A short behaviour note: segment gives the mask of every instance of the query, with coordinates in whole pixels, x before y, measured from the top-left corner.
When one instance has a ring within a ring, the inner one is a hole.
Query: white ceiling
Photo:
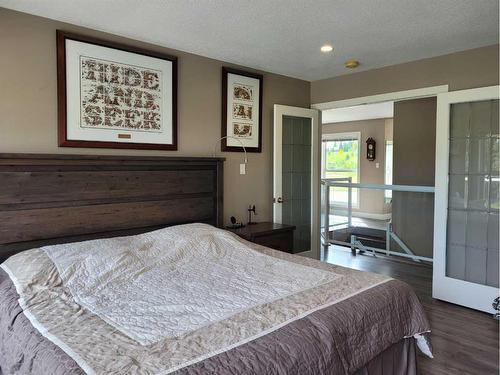
[[[343,122],[387,118],[392,118],[393,114],[394,102],[390,101],[391,102],[385,102],[348,107],[335,109],[331,109],[322,111],[322,124]]]
[[[71,23],[254,68],[312,81],[353,72],[343,68],[343,61],[353,58],[361,61],[360,71],[498,43],[499,11],[499,0],[249,0],[148,0],[0,0],[0,6]],[[324,54],[318,50],[325,42],[333,45],[334,53]]]

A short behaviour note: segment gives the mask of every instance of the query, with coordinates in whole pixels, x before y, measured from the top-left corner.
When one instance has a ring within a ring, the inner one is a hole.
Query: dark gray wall
[[[436,97],[428,98],[401,101],[394,104],[394,122],[393,139],[394,143],[393,150],[394,154],[393,177],[394,184],[433,186],[434,184],[436,135]]]
[[[394,131],[393,140],[394,144],[393,184],[408,185],[434,186],[435,161],[436,103],[436,97],[396,102],[394,106]],[[433,234],[434,200],[433,194],[423,193],[393,192],[393,231],[418,255],[432,257],[433,249]]]

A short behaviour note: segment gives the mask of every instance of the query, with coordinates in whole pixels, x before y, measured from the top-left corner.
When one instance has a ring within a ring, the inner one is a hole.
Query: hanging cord
[[[239,142],[240,143],[242,148],[243,148],[244,154],[244,163],[247,164],[248,162],[246,149],[241,141],[241,140],[236,137],[230,136],[224,136],[217,140],[214,146],[213,156],[216,157],[217,147],[218,144],[224,139],[233,139]]]

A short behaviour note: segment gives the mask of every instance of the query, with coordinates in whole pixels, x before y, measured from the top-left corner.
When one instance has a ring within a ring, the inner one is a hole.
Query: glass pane
[[[490,212],[498,211],[500,207],[499,196],[499,184],[500,178],[498,177],[491,177],[490,186],[490,203],[489,201],[490,207],[489,205]]]
[[[470,103],[471,108],[470,123],[470,137],[483,137],[491,135],[491,109],[492,103],[491,99],[486,101],[482,101],[474,102]]]
[[[323,174],[324,178],[341,178],[348,182],[347,178],[350,178],[353,183],[359,182],[358,178],[359,174],[359,139],[351,137],[347,138],[340,133],[338,139],[331,139],[324,141],[324,159]],[[332,205],[343,206],[347,206],[348,202],[348,188],[336,187],[331,189],[330,201]],[[357,189],[352,189],[352,196],[351,198],[353,207],[358,207],[359,193]]]
[[[393,142],[391,141],[386,141],[385,160],[385,184],[388,185],[392,185],[393,181]],[[392,190],[385,190],[384,192],[384,196],[388,199],[392,198]]]
[[[463,280],[465,279],[465,246],[450,245],[448,247],[448,252],[446,262],[447,272],[447,276]]]
[[[434,193],[406,192],[394,191],[391,203],[386,203],[383,190],[368,188],[360,188],[360,208],[353,210],[349,221],[347,210],[330,207],[329,216],[329,237],[349,246],[352,236],[370,251],[378,249],[382,252],[390,251],[399,253],[405,257],[409,252],[422,257],[432,258],[433,248],[433,217]],[[465,247],[465,239],[462,239],[463,245]],[[460,234],[464,235],[464,229]]]
[[[487,250],[470,247],[466,247],[465,260],[465,280],[476,283],[486,285],[487,258]]]
[[[348,189],[343,187],[332,187],[330,191],[330,204],[338,206],[346,207],[348,203]],[[343,181],[348,183],[347,178],[350,177],[352,178],[352,182],[358,182],[357,178],[357,174],[353,174],[353,172],[326,172],[326,178],[344,178],[347,180]],[[358,202],[359,194],[358,189],[352,189],[352,194],[351,198],[353,207],[358,207]]]
[[[488,249],[490,250],[494,250],[498,251],[499,249],[499,214],[497,213],[490,213],[488,217]]]
[[[404,252],[404,246],[413,253],[420,256],[428,257],[432,257],[433,249],[433,234],[434,219],[433,215],[434,199],[434,194],[430,193],[424,193],[393,191],[393,196],[391,208],[392,214],[392,236],[391,250],[395,251]]]
[[[448,217],[448,225],[447,238],[448,244],[453,245],[459,245],[464,246],[466,242],[466,236],[467,212],[462,210],[449,210]]]
[[[449,175],[449,181],[448,204],[449,208],[465,209],[467,205],[466,196],[467,176],[463,175]]]
[[[467,214],[466,239],[466,246],[471,247],[482,249],[486,250],[487,246],[487,239],[488,217],[488,213],[484,212],[469,211]]]
[[[487,285],[498,287],[499,285],[499,221],[499,217],[498,213],[490,213],[488,219],[488,242],[487,265]]]
[[[498,286],[498,275],[499,271],[498,256],[499,251],[498,247],[499,229],[498,219],[499,201],[499,179],[498,99],[476,102],[452,104],[450,115],[450,138],[447,243],[446,276],[486,285]]]
[[[499,153],[500,143],[498,138],[492,138],[491,141],[491,148],[492,146],[491,155],[491,174],[495,176],[499,176],[500,172]]]
[[[311,121],[307,118],[302,118],[287,116],[283,116],[282,138],[283,142],[282,149],[282,192],[283,196],[282,211],[282,219],[283,223],[297,226],[294,232],[294,242],[293,253],[311,250],[311,154],[312,150],[311,143]]]
[[[450,111],[450,128],[450,134],[451,138],[464,138],[469,136],[470,109],[470,103],[460,103],[458,104],[452,104]]]
[[[358,161],[359,155],[358,150],[359,144],[359,140],[355,139],[350,139],[346,140],[341,139],[337,140],[330,140],[326,141],[326,162],[325,167],[327,172],[331,172],[340,170],[345,172],[346,170],[355,172],[358,168]]]
[[[468,187],[468,199],[467,208],[470,209],[486,211],[488,209],[489,199],[489,177],[484,175],[469,175],[467,189]]]
[[[499,269],[498,265],[499,263],[499,250],[492,250],[488,249],[487,256],[487,267],[486,284],[495,287],[499,288]]]
[[[499,102],[498,100],[494,100],[493,102],[492,100],[491,115],[491,132],[492,136],[498,136],[499,134]]]
[[[467,171],[466,164],[466,158],[469,140],[465,139],[450,139],[450,147],[449,164],[450,174],[463,174]]]
[[[491,152],[490,145],[490,137],[485,139],[470,139],[470,146],[468,156],[469,161],[468,164],[468,173],[473,174],[477,173],[482,174],[486,174],[490,173],[490,156]]]

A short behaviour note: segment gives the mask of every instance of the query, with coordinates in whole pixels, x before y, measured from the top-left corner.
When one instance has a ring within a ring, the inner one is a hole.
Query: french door
[[[438,94],[437,102],[436,159],[435,182],[433,297],[482,311],[493,313],[492,301],[499,296],[499,116],[499,86],[488,87]]]
[[[274,195],[273,214],[273,222],[295,225],[293,252],[317,259],[320,257],[319,220],[320,210],[319,192],[320,174],[320,133],[319,110],[279,105],[274,105],[274,130],[273,191]]]

